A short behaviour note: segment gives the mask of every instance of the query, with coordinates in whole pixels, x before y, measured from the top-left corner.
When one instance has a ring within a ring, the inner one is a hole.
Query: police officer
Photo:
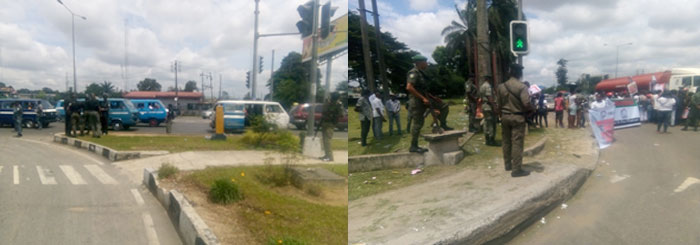
[[[36,107],[36,111],[37,125],[38,130],[43,128],[44,121],[43,106],[41,102],[39,102]]]
[[[339,94],[334,92],[331,95],[329,99],[327,99],[323,107],[322,117],[321,119],[320,126],[322,129],[323,139],[323,146],[325,154],[322,160],[328,162],[333,161],[333,156],[331,148],[331,140],[333,135],[333,131],[336,127],[337,122],[342,115],[342,105],[338,102]]]
[[[109,109],[108,94],[104,93],[106,94],[103,94],[103,99],[99,106],[99,113],[100,117],[99,118],[101,127],[101,131],[103,135],[107,135],[108,133],[108,127]]]
[[[493,146],[498,146],[495,139],[496,127],[496,123],[497,119],[495,111],[497,110],[496,103],[495,99],[493,95],[492,82],[492,77],[487,75],[482,82],[482,84],[479,89],[479,98],[481,99],[482,107],[482,111],[484,115],[484,130],[486,145]]]
[[[67,136],[75,136],[71,134],[72,125],[71,121],[72,117],[72,112],[71,108],[75,102],[74,96],[71,96],[71,97],[64,101],[64,110],[65,114],[64,116],[65,128],[64,128],[66,137]]]
[[[465,90],[467,98],[469,119],[468,128],[469,132],[477,132],[477,126],[475,125],[476,119],[476,113],[478,90],[474,83],[473,79],[469,78],[465,83]]]
[[[410,101],[409,99],[413,123],[411,130],[411,145],[409,151],[412,152],[423,153],[428,150],[424,148],[418,147],[418,138],[424,122],[424,111],[430,107],[431,102],[426,95],[428,83],[423,72],[428,66],[427,62],[427,58],[421,55],[417,55],[412,58],[415,67],[409,71],[407,77],[407,84],[406,88],[409,93]],[[442,129],[451,130],[452,128],[448,127],[446,123],[446,118],[450,108],[444,103],[439,105],[434,103],[440,112],[439,117]]]
[[[76,100],[73,100],[73,102],[70,106],[71,120],[71,131],[73,132],[70,134],[74,137],[78,136],[77,135],[77,131],[80,131],[80,136],[84,136],[84,129],[83,125],[84,123],[81,115],[83,112],[84,103]]]
[[[526,85],[521,82],[522,74],[522,66],[513,63],[510,67],[510,77],[506,82],[499,85],[497,89],[498,101],[502,115],[502,125],[503,153],[506,172],[512,169],[511,176],[514,177],[526,176],[530,173],[521,169],[523,148],[525,129],[525,117],[533,108],[530,102],[529,96]]]
[[[689,115],[685,122],[685,127],[681,130],[685,131],[687,130],[689,125],[694,127],[694,131],[698,131],[698,119],[700,119],[700,89],[696,89],[696,92],[690,98],[690,100],[688,104],[689,108]]]
[[[15,104],[13,112],[15,130],[17,133],[16,137],[22,137],[22,131],[23,109],[21,104],[18,100]]]
[[[88,123],[86,127],[92,132],[92,137],[96,137],[96,138],[100,137],[100,132],[97,127],[97,125],[101,125],[99,118],[99,113],[100,109],[99,102],[94,94],[90,94],[87,99],[85,109],[86,109],[87,119]]]
[[[168,107],[168,111],[166,117],[166,134],[170,134],[172,129],[172,121],[174,120],[175,116],[175,112],[173,107],[172,104],[169,104]]]

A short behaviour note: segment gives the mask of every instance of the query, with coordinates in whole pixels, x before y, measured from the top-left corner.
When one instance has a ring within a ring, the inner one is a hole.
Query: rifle
[[[429,113],[432,117],[433,121],[431,125],[432,129],[432,133],[442,134],[445,131],[439,126],[438,121],[439,121],[438,117],[440,114],[440,107],[443,103],[443,101],[439,98],[425,91],[424,95],[428,100],[429,101],[428,106],[429,108],[424,112],[423,116],[424,118],[428,116]]]

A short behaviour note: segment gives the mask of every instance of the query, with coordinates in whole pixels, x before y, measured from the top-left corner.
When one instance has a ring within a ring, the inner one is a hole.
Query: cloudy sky
[[[111,81],[121,90],[124,86],[122,67],[124,63],[125,37],[125,21],[128,34],[128,90],[135,89],[138,82],[146,77],[155,78],[165,89],[174,85],[174,75],[171,71],[171,63],[177,59],[181,64],[181,71],[178,76],[181,88],[186,80],[196,80],[200,88],[201,71],[213,73],[215,94],[218,93],[219,73],[223,78],[223,89],[233,96],[241,97],[248,91],[245,86],[246,71],[252,69],[253,44],[254,0],[199,0],[195,1],[173,0],[62,0],[74,13],[85,16],[87,20],[75,18],[76,59],[78,87],[81,91],[91,82]],[[16,88],[38,89],[45,87],[66,91],[66,75],[72,87],[71,14],[55,0],[0,0],[0,76],[0,80]],[[308,0],[261,0],[259,33],[263,34],[297,32],[295,24],[299,19],[296,7]],[[270,77],[271,52],[275,49],[275,68],[279,67],[281,59],[292,51],[301,53],[302,42],[299,36],[261,37],[258,52],[263,58],[263,73],[258,76],[258,94],[267,93],[267,88],[260,85]],[[347,79],[347,54],[335,59],[332,68],[332,83]],[[339,7],[333,19],[347,12],[348,0],[332,0],[332,5]]]
[[[531,51],[524,59],[525,79],[541,85],[549,86],[555,83],[556,60],[562,58],[569,60],[569,80],[574,81],[583,73],[588,73],[593,75],[608,74],[613,78],[615,72],[616,54],[619,47],[618,76],[634,75],[639,72],[649,73],[679,67],[700,67],[700,34],[698,26],[700,22],[700,1],[682,0],[589,0],[583,1],[561,0],[523,0],[524,13],[529,20]],[[440,31],[453,20],[459,20],[453,5],[458,4],[462,9],[467,1],[456,0],[379,0],[380,23],[383,31],[388,31],[411,48],[429,56],[437,45],[444,45]],[[352,11],[358,9],[358,1],[350,1],[349,7]],[[366,7],[371,9],[371,1],[366,1]]]

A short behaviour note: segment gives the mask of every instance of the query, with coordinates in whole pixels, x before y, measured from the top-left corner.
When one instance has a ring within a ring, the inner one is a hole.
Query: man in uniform
[[[14,106],[13,113],[15,130],[17,133],[16,137],[22,137],[22,133],[23,121],[22,123],[23,117],[23,108],[20,101],[16,101]]]
[[[697,89],[695,93],[692,96],[688,104],[689,108],[689,115],[685,122],[685,127],[681,130],[685,131],[687,130],[689,125],[693,126],[694,127],[694,131],[698,131],[698,120],[700,117],[700,89]]]
[[[323,139],[323,146],[325,154],[322,160],[328,162],[333,161],[333,156],[331,148],[331,141],[333,134],[333,132],[340,117],[342,117],[342,103],[341,105],[338,100],[340,94],[336,93],[332,93],[329,99],[327,99],[323,107],[322,117],[320,125],[322,129]]]
[[[476,87],[472,78],[469,78],[465,83],[465,90],[467,98],[469,118],[468,127],[469,132],[476,132],[477,128],[475,124],[476,120],[476,116],[477,98],[479,90]]]
[[[108,127],[109,109],[108,94],[104,93],[106,94],[103,94],[103,99],[99,106],[99,118],[101,127],[101,132],[104,136],[108,134]]]
[[[482,102],[482,111],[484,115],[484,130],[486,145],[493,146],[498,146],[495,139],[496,127],[496,116],[495,112],[497,108],[495,104],[496,103],[495,99],[493,95],[492,82],[491,76],[486,75],[488,76],[484,76],[484,80],[481,85],[479,89],[479,97]]]
[[[418,138],[424,122],[424,114],[426,110],[431,108],[431,102],[426,94],[428,83],[425,78],[423,71],[428,67],[427,58],[421,55],[417,55],[412,58],[415,67],[409,71],[407,77],[407,84],[406,88],[409,93],[410,101],[409,99],[413,123],[411,130],[411,145],[409,151],[412,152],[423,153],[428,150],[424,148],[418,147]],[[434,102],[434,105],[433,109],[439,110],[439,120],[442,128],[446,130],[453,130],[446,123],[446,118],[449,111],[449,108],[447,104],[439,104]]]
[[[506,172],[512,169],[511,176],[514,177],[526,176],[530,173],[521,169],[525,126],[525,117],[527,113],[533,110],[529,97],[526,85],[520,82],[522,75],[522,66],[513,63],[510,67],[510,77],[506,82],[499,85],[497,89],[498,101],[502,115],[502,125],[503,153]]]
[[[100,137],[100,133],[97,128],[97,125],[100,124],[98,111],[100,110],[99,106],[99,102],[94,94],[90,94],[86,101],[85,108],[87,116],[87,123],[86,127],[92,132],[92,137],[98,138]]]
[[[74,103],[75,103],[74,96],[71,95],[67,100],[65,100],[63,105],[64,107],[64,118],[65,126],[64,124],[65,135],[70,137],[71,135],[72,137],[71,131],[72,127],[71,122],[71,115],[72,111],[71,108]]]
[[[166,134],[170,134],[172,130],[172,121],[174,120],[175,116],[175,112],[173,107],[172,104],[169,104],[168,107],[168,111],[166,117]]]
[[[81,114],[82,114],[84,103],[80,102],[73,98],[73,102],[70,106],[71,120],[71,132],[72,130],[71,136],[76,137],[79,130],[80,132],[80,136],[84,136],[84,125],[83,127],[84,122],[83,122]]]

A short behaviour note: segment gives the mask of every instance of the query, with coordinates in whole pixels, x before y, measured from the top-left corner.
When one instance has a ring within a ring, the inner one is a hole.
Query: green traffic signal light
[[[516,48],[524,48],[524,45],[522,39],[518,39],[516,43]]]

